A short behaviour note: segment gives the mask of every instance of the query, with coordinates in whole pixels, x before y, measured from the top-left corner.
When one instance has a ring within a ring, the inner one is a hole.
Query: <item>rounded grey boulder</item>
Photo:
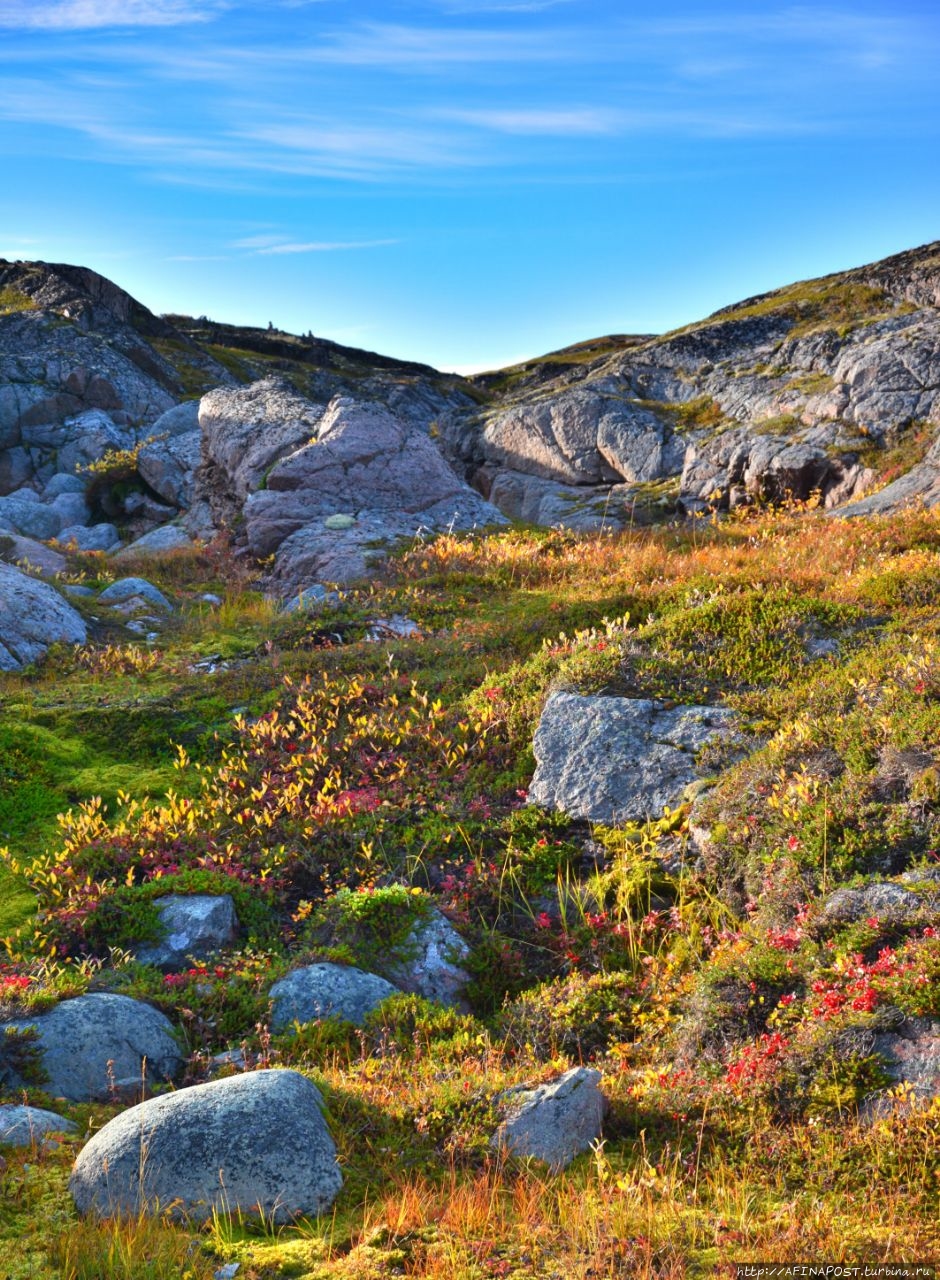
[[[301,1024],[329,1017],[340,1018],[360,1026],[369,1013],[388,997],[397,993],[399,989],[383,978],[354,967],[325,963],[319,963],[296,969],[272,985],[269,993],[273,1001],[271,1025],[275,1031],[285,1030],[295,1023]]]
[[[292,1070],[262,1070],[204,1084],[153,1099],[125,1111],[96,1134],[77,1157],[69,1187],[79,1212],[103,1217],[170,1210],[179,1216],[202,1222],[218,1211],[261,1215],[266,1222],[283,1223],[300,1216],[314,1216],[330,1206],[342,1184],[335,1147],[322,1114],[322,1095],[306,1077]]]
[[[601,1073],[595,1069],[581,1067],[570,1070],[551,1082],[532,1089],[521,1088],[507,1091],[499,1099],[508,1113],[491,1140],[491,1147],[521,1157],[537,1158],[556,1170],[566,1167],[577,1155],[588,1150],[600,1136],[607,1103],[599,1087]]]
[[[88,634],[84,621],[74,608],[49,584],[39,581],[4,563],[0,563],[0,670],[15,670],[41,657],[50,644],[58,642],[84,644]]]
[[[62,1002],[46,1013],[0,1025],[0,1034],[8,1027],[21,1031],[31,1026],[36,1028],[36,1044],[47,1079],[43,1084],[48,1093],[75,1101],[107,1100],[114,1092],[126,1095],[140,1090],[144,1082],[171,1081],[183,1067],[183,1058],[169,1019],[148,1004],[116,994],[95,993]],[[12,1080],[13,1087],[20,1087],[24,1082]]]
[[[671,709],[651,700],[606,696],[585,696],[556,690],[546,701],[532,746],[538,764],[528,793],[530,803],[605,824],[660,818],[665,807],[674,807],[682,801],[685,788],[696,780],[695,754],[709,743],[732,734],[736,723],[734,713],[715,707],[679,706]]]
[[[142,578],[131,577],[117,580],[106,588],[98,597],[99,603],[107,605],[121,605],[133,600],[140,600],[152,606],[171,613],[174,607],[156,586]]]
[[[30,1147],[35,1143],[39,1144],[51,1133],[75,1132],[77,1127],[74,1123],[50,1111],[22,1105],[0,1105],[0,1146],[5,1145],[21,1148]]]
[[[160,917],[163,939],[152,946],[137,948],[136,959],[141,963],[152,964],[166,971],[186,967],[190,957],[203,959],[234,941],[238,923],[231,895],[167,895],[154,902]]]

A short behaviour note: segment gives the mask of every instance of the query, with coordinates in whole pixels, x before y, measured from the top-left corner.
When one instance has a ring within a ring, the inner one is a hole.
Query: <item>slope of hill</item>
[[[159,511],[158,541],[105,554],[70,541],[30,543],[30,571],[0,565],[0,1218],[0,1274],[16,1280],[96,1277],[283,1280],[686,1278],[766,1259],[913,1267],[940,1256],[940,507],[922,507],[937,445],[936,245],[864,269],[755,298],[664,338],[602,339],[472,382],[289,335],[149,315],[108,282],[72,268],[11,267],[0,281],[1,466],[21,476],[0,517],[42,523],[102,501]],[[891,467],[908,486],[873,495],[907,509],[842,521],[771,499],[818,495],[835,512],[865,513],[864,471]],[[496,512],[446,461],[498,498],[594,528],[470,528]],[[0,554],[15,560],[26,539],[3,534]],[[203,507],[208,541],[184,532]],[[644,507],[657,522],[615,530]],[[678,504],[710,518],[670,519]]]

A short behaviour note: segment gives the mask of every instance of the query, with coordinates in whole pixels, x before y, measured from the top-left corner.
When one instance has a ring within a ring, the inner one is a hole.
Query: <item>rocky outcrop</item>
[[[272,1029],[282,1031],[292,1026],[330,1017],[339,1018],[357,1025],[362,1025],[369,1013],[385,1000],[400,990],[383,978],[351,966],[344,966],[328,963],[319,963],[298,968],[273,984],[269,993],[273,1003],[271,1023]]]
[[[554,523],[580,525],[551,503],[539,512],[535,485],[522,498],[513,474],[596,493],[598,485],[675,484],[681,508],[692,512],[750,502],[808,498],[816,492],[827,509],[841,507],[877,484],[880,451],[902,447],[911,437],[940,429],[940,316],[937,305],[940,247],[933,244],[869,267],[752,298],[673,335],[603,348],[594,359],[572,363],[546,358],[540,378],[511,376],[495,394],[496,402],[473,419],[451,419],[445,426],[453,456],[505,512],[515,518],[551,515]],[[932,456],[919,471],[851,513],[894,509],[900,502],[940,500],[937,459]],[[493,379],[477,379],[492,392]]]
[[[569,815],[611,825],[659,818],[665,808],[681,804],[686,788],[698,778],[694,757],[703,747],[734,731],[734,713],[714,707],[681,706],[670,709],[651,700],[579,695],[560,691],[552,693],[545,704],[533,743],[537,766],[528,794],[530,803],[563,811]]]
[[[47,1093],[74,1101],[107,1100],[114,1096],[136,1096],[150,1084],[174,1080],[183,1066],[183,1057],[169,1021],[162,1013],[142,1002],[115,994],[94,993],[61,1002],[48,1012],[0,1025],[0,1034],[8,1028],[19,1031],[35,1027],[35,1046]],[[4,1082],[12,1088],[24,1087],[24,1081],[15,1078]]]
[[[607,1103],[600,1089],[601,1073],[595,1069],[579,1067],[568,1071],[552,1082],[533,1088],[521,1087],[502,1094],[498,1103],[507,1113],[490,1142],[492,1148],[522,1158],[533,1158],[545,1162],[554,1172],[563,1169],[578,1155],[588,1151],[600,1137]]]
[[[669,422],[635,400],[590,387],[580,386],[535,402],[513,407],[490,418],[483,429],[484,450],[491,461],[546,479],[563,483],[592,485],[622,481],[656,481],[681,469],[685,450],[682,441],[676,438]]]
[[[41,658],[49,646],[56,643],[83,644],[87,638],[86,626],[80,614],[49,584],[28,576],[16,568],[0,562],[0,671],[12,671]]]
[[[108,533],[79,534],[88,522],[53,501],[49,479],[79,470],[109,450],[137,451],[139,489],[122,508],[96,512],[132,538],[183,511],[189,533],[207,539],[222,527],[244,535],[254,556],[276,558],[271,585],[285,592],[313,579],[345,581],[371,573],[390,547],[428,532],[492,523],[497,509],[511,519],[589,531],[625,527],[669,514],[813,497],[828,509],[859,516],[940,499],[940,285],[940,247],[932,244],[870,266],[752,298],[666,337],[598,340],[500,375],[466,381],[315,339],[193,321],[180,331],[92,272],[62,266],[0,263],[0,285],[14,301],[0,317],[0,496],[13,498],[0,512],[0,523],[14,534],[44,540],[66,533],[79,549],[103,547]],[[209,353],[217,345],[236,347],[247,379],[277,359],[291,380],[264,378],[245,387]],[[199,401],[179,402],[187,383],[218,384]],[[325,523],[340,514],[354,522],[342,531]],[[890,450],[894,475],[879,460]]]
[[[207,1220],[216,1212],[263,1219],[266,1224],[282,1224],[300,1216],[316,1216],[333,1202],[343,1182],[334,1144],[323,1116],[321,1094],[309,1080],[293,1070],[260,1070],[185,1089],[132,1107],[104,1126],[82,1150],[75,1163],[69,1184],[78,1212],[105,1218],[168,1211],[196,1222]]]
[[[500,522],[503,517],[455,474],[431,439],[419,408],[403,402],[397,412],[383,403],[337,398],[324,410],[271,378],[242,391],[216,392],[204,398],[200,408],[204,462],[197,478],[196,498],[205,497],[221,519],[234,501],[241,506],[248,546],[256,557],[275,556],[274,579],[282,589],[297,588],[310,580],[345,581],[364,575],[373,560],[394,544],[427,531]]]

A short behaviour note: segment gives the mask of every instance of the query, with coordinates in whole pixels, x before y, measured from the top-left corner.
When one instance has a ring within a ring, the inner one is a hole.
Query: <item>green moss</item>
[[[416,949],[411,937],[415,924],[428,918],[431,907],[425,894],[394,883],[387,887],[366,891],[341,890],[323,904],[312,917],[304,933],[304,943],[328,958],[350,963],[369,971],[387,974],[400,964],[414,957]]]
[[[33,310],[37,308],[37,304],[29,295],[14,287],[0,288],[0,314],[8,314]]]

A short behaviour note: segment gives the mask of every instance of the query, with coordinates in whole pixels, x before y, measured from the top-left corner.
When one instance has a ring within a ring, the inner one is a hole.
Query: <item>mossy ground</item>
[[[940,519],[926,512],[867,522],[767,513],[594,538],[541,530],[442,539],[402,555],[385,580],[347,592],[337,606],[305,615],[280,614],[220,552],[139,565],[180,607],[153,649],[106,634],[81,654],[61,653],[5,683],[0,729],[0,832],[46,910],[38,936],[50,936],[65,898],[40,869],[72,873],[61,830],[79,831],[80,803],[101,795],[110,811],[95,823],[98,876],[114,875],[101,902],[149,902],[160,882],[134,868],[155,866],[179,811],[164,793],[193,801],[198,840],[174,854],[194,887],[203,835],[257,868],[285,844],[252,944],[216,975],[196,973],[177,985],[130,963],[108,976],[97,935],[75,933],[89,953],[82,968],[30,956],[31,923],[13,948],[31,1000],[104,982],[159,1003],[185,1027],[196,1080],[210,1051],[243,1040],[254,1059],[308,1070],[324,1091],[346,1181],[326,1219],[271,1231],[220,1218],[203,1230],[145,1220],[98,1226],[76,1220],[65,1185],[78,1139],[50,1153],[5,1154],[0,1201],[0,1274],[11,1277],[208,1277],[223,1261],[240,1260],[244,1277],[548,1277],[712,1275],[736,1261],[796,1258],[873,1264],[937,1258],[940,1107],[864,1125],[857,1108],[884,1075],[849,1032],[876,1026],[886,1007],[940,1014],[940,963],[929,935],[870,920],[841,932],[825,927],[818,906],[833,887],[931,865],[940,832],[936,761],[940,753]],[[592,830],[521,803],[532,769],[530,740],[546,690],[559,683],[580,690],[729,705],[742,717],[739,741],[701,764],[709,777],[693,818],[710,836],[701,857],[689,846],[687,805],[651,824]],[[404,997],[383,1008],[363,1031],[325,1022],[273,1040],[263,1032],[266,983],[291,962],[362,941],[347,929],[349,894],[376,892],[441,903],[473,943],[473,1015],[443,1012]],[[611,1105],[603,1144],[559,1175],[497,1157],[487,1149],[497,1091],[589,1059],[602,1068]],[[274,794],[267,824],[221,802],[232,769],[245,763],[252,785],[286,793],[304,768],[335,778],[342,800],[300,810]],[[34,899],[7,876],[0,884],[4,933],[25,922]],[[376,644],[366,638],[370,618],[409,615],[422,636]],[[71,1108],[83,1132],[107,1120],[108,1108]],[[102,562],[90,557],[69,568],[100,576]]]

